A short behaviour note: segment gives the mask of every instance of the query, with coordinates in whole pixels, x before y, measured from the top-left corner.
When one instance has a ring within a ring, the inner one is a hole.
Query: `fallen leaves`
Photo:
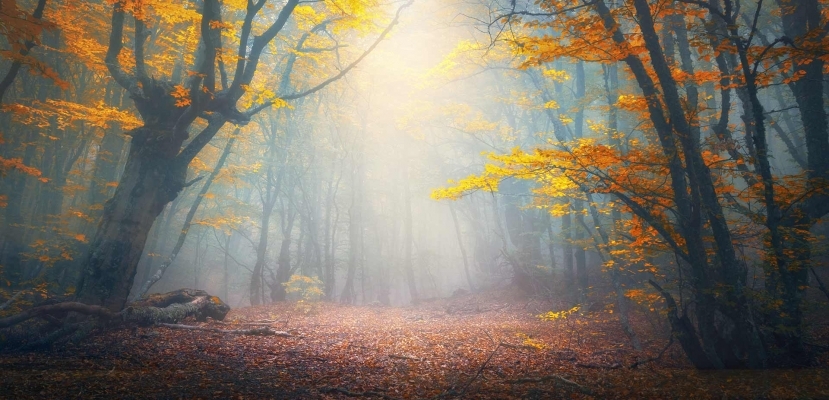
[[[571,314],[566,320],[542,321],[524,300],[488,294],[437,300],[406,308],[356,307],[323,303],[316,314],[300,315],[290,303],[232,310],[225,322],[186,323],[193,328],[173,329],[154,327],[119,330],[102,334],[85,343],[41,353],[7,354],[0,358],[0,394],[14,398],[97,397],[119,398],[124,397],[240,398],[453,398],[720,398],[733,396],[779,398],[829,396],[829,370],[819,370],[701,373],[690,368],[677,345],[666,347],[667,337],[651,329],[643,314],[631,315],[647,348],[642,354],[631,349],[614,314]],[[254,330],[283,331],[286,335],[259,336],[232,334],[236,331]],[[664,356],[637,369],[627,368],[640,359],[654,358],[662,352]],[[540,303],[548,310],[567,309],[561,304]]]

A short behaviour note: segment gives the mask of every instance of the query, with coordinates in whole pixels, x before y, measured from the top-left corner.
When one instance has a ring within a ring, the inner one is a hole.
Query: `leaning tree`
[[[151,33],[136,2],[120,0],[113,4],[111,29],[105,63],[112,78],[129,93],[144,124],[128,132],[131,144],[125,168],[112,198],[108,200],[84,263],[76,293],[77,302],[100,306],[116,313],[125,306],[148,234],[155,219],[167,204],[172,201],[187,184],[186,177],[189,164],[226,123],[245,125],[254,114],[279,101],[288,101],[312,94],[344,76],[382,41],[397,22],[401,11],[412,2],[401,6],[390,23],[369,47],[352,62],[331,77],[304,91],[292,94],[278,93],[278,98],[244,111],[239,110],[237,104],[253,81],[265,48],[285,29],[300,0],[287,0],[272,20],[266,12],[268,0],[248,0],[241,28],[238,33],[238,50],[233,58],[221,54],[223,34],[222,7],[220,0],[204,0],[200,5],[199,43],[192,71],[183,79],[158,79],[149,75],[145,42]],[[125,42],[125,20],[129,17],[134,23],[132,57],[135,65],[127,71],[122,53]],[[192,137],[190,130],[199,119],[206,121],[206,126]],[[227,68],[222,60],[235,59],[235,70]],[[255,26],[266,23],[266,29],[254,35]]]

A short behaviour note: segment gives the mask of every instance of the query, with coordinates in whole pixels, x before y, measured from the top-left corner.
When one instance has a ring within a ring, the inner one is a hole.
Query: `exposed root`
[[[101,318],[105,320],[112,319],[119,315],[103,307],[74,302],[64,302],[55,304],[37,307],[33,308],[12,316],[0,319],[0,328],[5,328],[19,324],[33,318],[45,315],[65,314],[69,312],[76,312],[81,314],[93,316]]]
[[[40,339],[34,342],[25,345],[20,349],[25,351],[34,350],[50,346],[54,343],[66,337],[75,333],[80,327],[80,323],[76,323],[74,324],[68,324],[52,332]]]

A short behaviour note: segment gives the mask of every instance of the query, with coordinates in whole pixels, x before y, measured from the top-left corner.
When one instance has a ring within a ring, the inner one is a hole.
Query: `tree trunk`
[[[362,160],[358,160],[358,157],[354,157],[351,174],[351,203],[349,207],[349,253],[348,266],[345,283],[340,299],[341,303],[352,304],[356,301],[356,296],[354,286],[354,281],[357,269],[361,259],[360,250],[363,248],[360,242],[362,226],[362,206],[361,202],[362,194]]]
[[[419,299],[413,266],[413,227],[411,203],[411,197],[408,167],[404,167],[404,175],[402,183],[403,187],[403,205],[404,209],[403,234],[404,257],[403,262],[403,268],[412,303],[417,303]]]
[[[471,275],[469,265],[466,249],[464,245],[463,240],[461,229],[458,219],[456,211],[453,205],[450,204],[449,208],[452,216],[457,238],[458,243],[462,258],[464,269],[465,275],[471,292],[475,290],[475,289]]]
[[[273,285],[270,286],[271,290],[271,301],[276,302],[285,301],[287,294],[286,289],[283,283],[288,282],[292,274],[290,251],[291,237],[296,216],[296,210],[285,210],[281,211],[288,214],[283,220],[282,237],[277,264],[278,264],[277,270]]]
[[[234,144],[239,130],[237,129],[227,142],[219,159],[201,189],[197,195],[188,212],[176,243],[170,254],[158,269],[141,287],[134,297],[138,299],[145,295],[153,285],[161,279],[169,266],[173,263],[184,244],[188,233],[191,227],[193,219],[202,201],[209,190],[213,182],[220,172],[229,155]],[[196,248],[198,253],[198,244]]]
[[[589,306],[588,292],[589,288],[589,281],[586,264],[586,257],[585,246],[580,243],[589,232],[582,231],[581,227],[585,225],[584,212],[584,202],[580,199],[573,199],[573,208],[575,213],[576,227],[573,233],[575,244],[575,270],[577,279],[578,295],[578,301],[583,305],[583,309],[587,310]],[[583,60],[579,61],[576,65],[575,85],[576,83],[575,97],[578,107],[574,120],[574,139],[577,140],[583,138],[584,116],[584,104],[582,104],[586,90],[586,80]]]
[[[571,304],[576,304],[577,300],[577,296],[574,269],[574,247],[572,243],[573,239],[572,234],[572,219],[571,212],[569,208],[569,200],[567,212],[562,217],[562,232],[564,236],[563,252],[564,268],[564,280],[566,295]]]
[[[95,236],[91,241],[91,249],[84,263],[84,269],[77,288],[77,300],[84,303],[103,306],[113,311],[119,311],[125,305],[148,234],[155,219],[167,204],[175,198],[185,185],[187,166],[177,162],[174,158],[181,146],[182,139],[173,138],[171,131],[156,127],[145,126],[130,132],[133,138],[125,170],[113,197],[107,202]]]
[[[623,151],[621,139],[618,134],[618,110],[615,104],[618,97],[618,64],[611,64],[603,67],[606,97],[609,109],[608,118],[608,127],[611,145]],[[616,296],[618,319],[635,350],[642,351],[641,342],[630,323],[629,316],[629,300],[626,295],[621,279],[621,265],[613,265],[610,272],[611,280]],[[618,207],[613,207],[611,212],[612,220],[612,230],[617,230],[617,223],[623,219]],[[614,247],[610,246],[609,239],[605,234],[603,238],[608,249],[612,260],[617,261],[613,255]],[[598,212],[591,204],[591,213],[593,217],[595,226],[600,226]]]

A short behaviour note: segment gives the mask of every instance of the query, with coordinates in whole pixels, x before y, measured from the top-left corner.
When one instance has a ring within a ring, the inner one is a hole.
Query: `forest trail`
[[[599,312],[546,322],[536,316],[555,307],[548,303],[489,293],[487,297],[467,295],[424,302],[413,307],[346,306],[321,302],[302,314],[293,303],[234,309],[222,324],[214,321],[202,325],[226,330],[266,326],[285,331],[293,336],[252,336],[152,327],[111,331],[92,337],[88,342],[40,353],[13,353],[0,356],[0,398],[349,398],[669,398],[829,398],[829,370],[823,369],[709,373],[692,370],[676,344],[668,349],[659,360],[634,369],[628,368],[639,359],[656,356],[665,346],[664,334],[654,333],[664,328],[641,319],[636,325],[651,330],[642,334],[646,348],[643,354],[635,355],[612,312]]]

